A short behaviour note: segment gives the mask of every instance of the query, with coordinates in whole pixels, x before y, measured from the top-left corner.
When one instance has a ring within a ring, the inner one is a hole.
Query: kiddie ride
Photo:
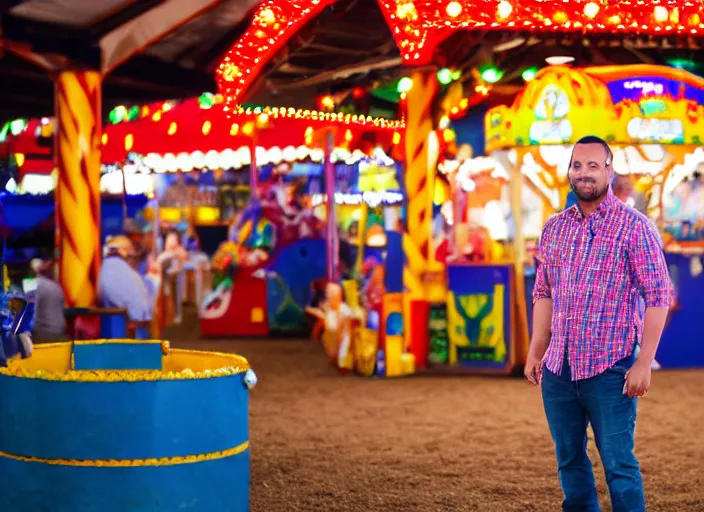
[[[305,320],[303,308],[309,303],[312,292],[312,283],[325,277],[325,241],[319,237],[319,222],[310,209],[285,207],[272,196],[260,199],[254,198],[235,221],[230,239],[221,245],[212,262],[214,290],[203,299],[200,312],[201,335],[206,336],[239,336],[264,337],[273,331],[286,332],[303,330]]]
[[[119,511],[228,510],[240,512],[249,511],[248,393],[258,380],[245,359],[238,355],[171,349],[167,341],[99,340],[35,345],[33,351],[29,332],[33,303],[21,294],[3,294],[0,357],[0,475],[0,510],[25,511],[50,510],[58,512]]]

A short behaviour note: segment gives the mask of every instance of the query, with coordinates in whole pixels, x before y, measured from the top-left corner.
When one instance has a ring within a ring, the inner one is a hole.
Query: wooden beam
[[[0,16],[8,12],[18,5],[23,1],[21,0],[0,0]]]
[[[50,58],[59,61],[58,56],[63,57],[65,61],[74,61],[71,63],[89,67],[97,67],[100,61],[100,49],[91,43],[88,33],[84,29],[73,28],[53,23],[31,20],[14,16],[10,14],[2,17],[2,33],[6,45],[12,43],[15,49],[23,54],[23,58],[33,58],[34,64],[44,68],[48,64],[39,62],[35,56],[53,56]]]
[[[6,41],[4,46],[7,51],[36,66],[47,72],[51,72],[55,71],[60,67],[66,64],[67,60],[64,56],[53,54],[40,54],[33,52],[29,45],[15,43],[11,41]]]
[[[103,75],[107,75],[119,66],[154,43],[164,38],[165,36],[211,9],[223,0],[172,0],[153,8],[134,19],[114,29],[100,40],[100,47],[102,51],[102,61],[100,69]]]

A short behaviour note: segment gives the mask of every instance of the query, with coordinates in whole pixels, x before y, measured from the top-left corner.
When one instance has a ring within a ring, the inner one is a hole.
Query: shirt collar
[[[611,187],[609,187],[607,194],[597,207],[593,214],[595,216],[602,218],[611,211],[618,204],[618,200],[613,193]],[[571,215],[575,218],[580,219],[584,218],[578,203],[572,205],[569,210]]]

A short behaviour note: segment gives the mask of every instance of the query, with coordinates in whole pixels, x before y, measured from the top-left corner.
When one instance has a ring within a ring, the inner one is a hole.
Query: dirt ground
[[[383,380],[339,375],[327,365],[320,347],[305,340],[201,341],[181,330],[170,337],[174,346],[236,352],[248,358],[260,381],[251,395],[250,435],[252,459],[251,503],[253,512],[374,511],[386,512],[437,511],[560,511],[561,496],[552,446],[538,391],[519,379],[467,377],[418,377]],[[643,472],[649,511],[704,511],[704,400],[704,371],[655,372],[650,394],[640,403],[636,445]],[[603,472],[597,462],[596,471],[603,510],[610,510]],[[599,461],[592,446],[593,460]]]

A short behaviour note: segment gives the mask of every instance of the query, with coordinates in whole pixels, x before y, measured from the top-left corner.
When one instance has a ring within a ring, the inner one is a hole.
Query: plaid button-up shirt
[[[643,327],[642,301],[646,307],[668,307],[672,300],[673,290],[664,256],[656,228],[646,217],[621,202],[610,192],[593,214],[585,218],[578,207],[574,205],[549,219],[544,227],[537,253],[536,281],[533,292],[533,302],[543,298],[552,298],[553,306],[550,344],[545,356],[546,367],[553,373],[561,374],[566,349],[572,380],[580,380],[596,376],[633,353],[635,341],[641,339]]]

